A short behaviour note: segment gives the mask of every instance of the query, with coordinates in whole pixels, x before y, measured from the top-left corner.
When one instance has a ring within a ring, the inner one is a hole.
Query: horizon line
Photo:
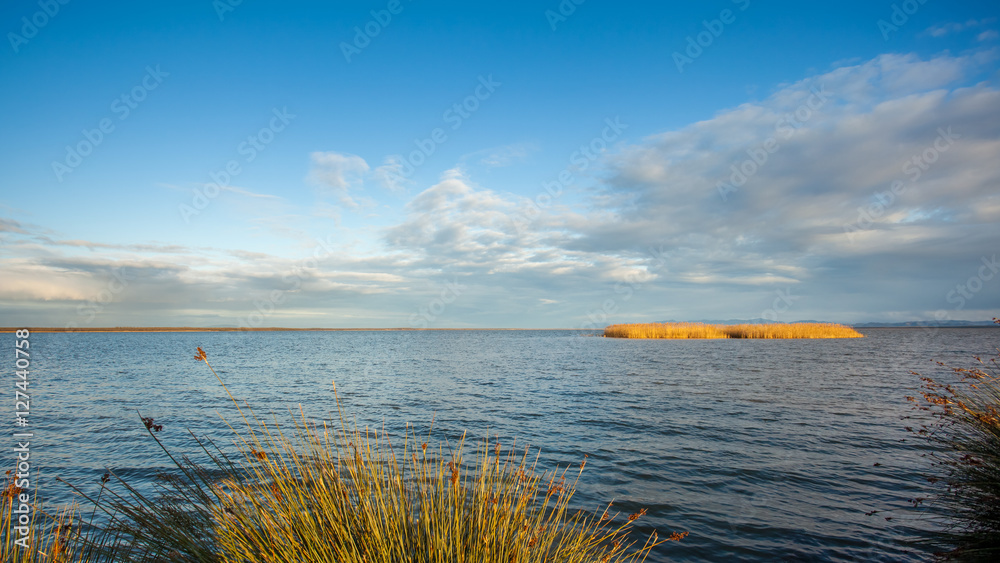
[[[20,326],[16,327],[0,327],[0,333],[14,333],[21,329],[41,333],[100,332],[264,332],[291,331],[462,331],[543,331],[548,330],[577,331],[603,331],[606,327],[591,328],[569,327],[526,328],[522,327],[427,327],[423,328],[409,327],[308,327],[304,328],[294,327],[206,327],[184,326],[119,326],[97,327],[41,327]],[[962,328],[997,327],[992,321],[960,321],[968,324],[956,326],[938,326],[941,322],[931,321],[878,322],[871,321],[862,323],[835,323],[851,327],[872,328]]]

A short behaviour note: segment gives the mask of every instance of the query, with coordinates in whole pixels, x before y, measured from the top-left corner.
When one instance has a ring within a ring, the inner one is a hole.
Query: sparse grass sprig
[[[108,529],[93,525],[93,512],[86,522],[76,506],[66,507],[52,514],[42,509],[37,488],[31,491],[31,504],[33,508],[28,526],[27,541],[22,542],[27,548],[14,541],[23,538],[16,528],[21,525],[12,509],[20,505],[20,494],[25,491],[14,484],[12,472],[8,471],[5,485],[0,497],[0,561],[7,563],[91,563],[113,561],[131,561],[128,550],[121,550],[127,558],[117,559],[109,558],[110,550],[121,548],[119,535]]]
[[[998,355],[985,361],[976,356],[977,365],[971,368],[956,368],[937,363],[951,370],[957,381],[946,383],[923,376],[922,399],[907,397],[919,409],[931,414],[934,421],[918,428],[906,428],[939,447],[931,458],[941,473],[928,477],[928,481],[940,484],[944,489],[934,500],[944,512],[947,519],[945,539],[953,547],[950,551],[938,554],[944,558],[971,561],[996,561],[1000,556],[1000,348]]]

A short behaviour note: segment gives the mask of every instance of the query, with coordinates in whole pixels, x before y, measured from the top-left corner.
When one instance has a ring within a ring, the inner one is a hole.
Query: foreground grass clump
[[[225,452],[210,441],[198,441],[211,463],[202,464],[173,456],[156,436],[164,427],[140,416],[149,434],[180,471],[162,478],[157,496],[146,496],[120,479],[105,486],[113,472],[102,479],[101,497],[85,497],[108,523],[91,527],[76,513],[56,519],[58,524],[39,531],[39,542],[28,552],[11,551],[9,561],[36,563],[58,561],[335,562],[572,562],[641,561],[658,545],[684,537],[685,533],[660,539],[654,532],[641,543],[631,537],[634,523],[646,510],[623,517],[610,512],[611,505],[593,514],[569,509],[585,461],[578,466],[540,472],[537,453],[486,439],[468,455],[462,438],[454,448],[432,447],[409,429],[395,446],[386,433],[349,425],[342,410],[338,425],[312,424],[303,414],[288,435],[275,423],[267,423],[232,398],[243,421],[231,426],[235,449]],[[195,358],[212,368],[201,348]],[[59,542],[59,557],[52,557],[51,543]]]
[[[636,323],[634,324],[617,324],[606,327],[604,331],[604,337],[652,339],[701,339],[724,338],[766,338],[789,339],[812,338],[856,338],[865,336],[852,328],[844,325],[829,323],[752,324],[718,325],[699,323]]]
[[[35,505],[35,496],[25,489],[15,485],[18,480],[13,477],[13,471],[8,471],[0,497],[0,508],[3,512],[0,516],[0,560],[6,563],[32,563],[36,561],[59,561],[64,559],[65,555],[67,539],[66,531],[62,529],[53,529],[46,531],[42,520],[47,519],[45,514],[36,510],[24,515],[28,523],[20,521],[19,514],[13,511],[20,509],[23,500],[28,498],[31,505]],[[19,544],[14,542],[21,542],[32,547],[26,550],[21,548]],[[26,537],[17,530],[23,526],[28,533]],[[22,494],[29,496],[22,498]]]
[[[86,519],[73,507],[51,514],[42,510],[38,502],[36,488],[32,493],[16,485],[19,480],[12,477],[14,471],[8,471],[4,487],[0,495],[0,561],[7,563],[93,563],[111,561],[132,561],[129,555],[134,551],[127,546],[122,545],[122,535],[110,528],[103,529],[92,526],[94,512]],[[26,494],[31,508],[30,515],[25,514],[27,525],[14,510],[21,511],[24,498],[21,494]],[[118,551],[123,557],[109,558],[108,553]],[[106,483],[107,476],[101,481]],[[28,533],[23,535],[21,529]]]
[[[978,367],[969,368],[950,368],[958,380],[954,383],[943,383],[923,376],[923,403],[912,397],[906,397],[921,409],[932,414],[935,421],[918,429],[909,429],[931,441],[939,449],[933,456],[934,464],[940,471],[939,475],[928,477],[928,482],[941,484],[945,490],[935,499],[948,518],[946,538],[953,550],[940,554],[943,558],[967,561],[1000,561],[1000,362],[1000,350],[997,356],[984,362],[977,356]]]

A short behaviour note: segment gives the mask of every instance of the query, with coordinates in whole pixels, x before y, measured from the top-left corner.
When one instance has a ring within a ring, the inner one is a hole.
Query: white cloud
[[[349,194],[350,189],[359,189],[363,188],[364,175],[369,171],[370,167],[364,159],[356,155],[334,152],[315,152],[311,153],[312,168],[309,173],[309,179],[314,183],[331,192],[338,197],[342,204],[352,209],[357,209],[362,205]]]
[[[995,21],[995,18],[986,18],[981,20],[971,19],[961,22],[949,22],[932,26],[924,32],[933,37],[943,37],[955,33],[989,24]]]
[[[405,191],[407,180],[403,173],[404,168],[400,157],[396,156],[389,156],[384,159],[383,164],[378,167],[373,171],[373,175],[376,181],[383,187],[391,192],[400,193]]]
[[[973,263],[996,244],[998,229],[993,217],[1000,171],[994,164],[1000,152],[1000,92],[985,83],[965,88],[948,87],[974,71],[988,55],[976,54],[958,57],[942,56],[924,61],[912,55],[885,55],[863,64],[841,68],[783,88],[761,103],[746,104],[685,128],[655,136],[608,157],[614,171],[592,212],[575,226],[566,243],[570,248],[620,255],[639,255],[645,247],[664,244],[670,272],[661,279],[703,284],[748,284],[776,286],[808,282],[835,295],[838,291],[819,274],[832,264],[850,268],[859,278],[904,281],[897,276],[922,262]],[[852,239],[844,228],[858,223],[859,207],[869,208],[898,179],[905,189],[876,211],[879,216]],[[730,185],[733,167],[750,169],[749,178],[724,200],[718,192],[720,181]],[[829,93],[827,103],[806,105],[818,87]],[[939,140],[939,131],[951,129],[957,138],[948,143]],[[793,130],[784,127],[800,109]],[[769,139],[777,150],[760,152]],[[967,235],[979,231],[974,243]]]
[[[259,194],[246,189],[233,186],[223,186],[222,189],[233,193],[247,197],[254,198],[278,200],[283,199],[278,196],[267,194]]]
[[[479,164],[491,168],[506,167],[526,159],[530,153],[535,151],[539,148],[533,143],[522,142],[478,151],[466,156],[465,159],[473,159]]]

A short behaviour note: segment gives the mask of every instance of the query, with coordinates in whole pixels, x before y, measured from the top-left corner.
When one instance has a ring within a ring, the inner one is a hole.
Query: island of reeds
[[[658,339],[706,339],[729,338],[790,339],[815,338],[857,338],[865,336],[848,326],[830,323],[746,324],[727,325],[696,323],[635,323],[611,325],[605,328],[603,336],[619,338]]]

